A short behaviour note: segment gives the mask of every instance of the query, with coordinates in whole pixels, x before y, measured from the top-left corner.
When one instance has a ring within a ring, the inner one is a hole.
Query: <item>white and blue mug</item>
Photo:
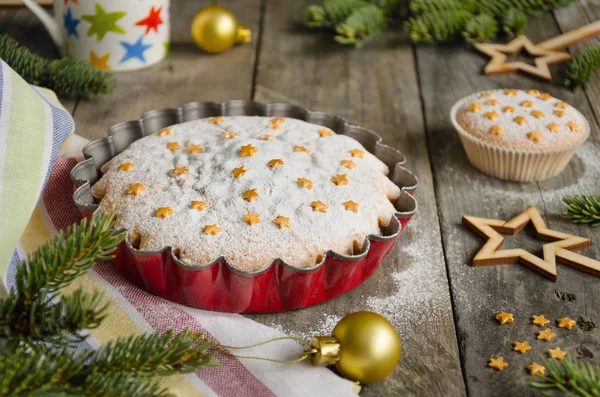
[[[99,69],[117,71],[135,70],[155,64],[164,58],[169,48],[169,0],[147,0],[143,1],[123,0],[54,0],[54,18],[32,0],[21,0],[40,19],[63,54],[86,60]]]

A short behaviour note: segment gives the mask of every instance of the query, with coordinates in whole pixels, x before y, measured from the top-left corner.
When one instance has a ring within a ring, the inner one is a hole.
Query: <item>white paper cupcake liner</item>
[[[567,165],[578,149],[589,137],[590,125],[582,114],[582,118],[585,122],[583,139],[579,142],[560,149],[539,151],[523,149],[514,149],[495,145],[480,139],[468,132],[457,122],[456,117],[457,111],[464,106],[465,102],[472,101],[485,92],[496,93],[500,90],[479,92],[459,100],[452,108],[450,114],[451,120],[460,138],[468,158],[472,165],[483,173],[505,180],[519,182],[529,182],[546,180],[559,174]]]

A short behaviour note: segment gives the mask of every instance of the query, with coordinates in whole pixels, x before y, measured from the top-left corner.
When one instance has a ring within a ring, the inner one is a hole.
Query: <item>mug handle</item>
[[[37,4],[35,0],[22,0],[25,6],[35,14],[44,26],[50,35],[53,41],[59,48],[62,52],[63,45],[65,40],[60,26],[50,14],[44,10],[41,6]]]

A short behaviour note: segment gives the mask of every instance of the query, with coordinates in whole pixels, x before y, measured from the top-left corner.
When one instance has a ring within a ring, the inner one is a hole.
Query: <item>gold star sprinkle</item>
[[[118,171],[128,171],[135,166],[134,165],[134,164],[130,162],[128,162],[121,164],[118,169],[120,170]]]
[[[294,151],[297,152],[305,152],[309,153],[310,151],[309,149],[303,146],[295,145],[294,147]]]
[[[559,102],[554,105],[554,106],[558,108],[564,109],[568,108],[568,104],[564,102]]]
[[[513,121],[520,125],[522,125],[526,124],[527,121],[526,121],[525,117],[521,116],[518,116],[514,118]]]
[[[509,324],[514,323],[514,318],[512,313],[503,312],[499,312],[501,313],[496,314],[495,319],[500,322],[499,323],[503,325],[505,324]]]
[[[556,333],[554,333],[548,328],[546,329],[541,331],[537,331],[537,339],[540,340],[550,341],[551,340],[555,337],[556,337]]]
[[[278,123],[270,123],[268,126],[268,128],[277,130],[281,130],[282,128],[282,126]]]
[[[342,160],[341,163],[341,165],[345,167],[345,168],[352,169],[357,166],[356,165],[352,160]]]
[[[490,112],[488,112],[484,114],[484,117],[490,120],[496,120],[494,119],[498,118],[498,113],[497,113],[494,111]]]
[[[267,164],[269,167],[273,169],[278,167],[284,165],[284,161],[281,159],[271,159]]]
[[[524,107],[531,107],[533,106],[533,102],[532,102],[528,100],[521,102],[521,104],[520,105]]]
[[[566,328],[570,330],[574,326],[576,325],[576,321],[573,320],[567,317],[562,317],[564,318],[558,318],[557,320],[559,329],[560,328]]]
[[[492,100],[488,100],[485,104],[491,106],[499,105],[499,101],[498,101],[494,99],[490,99]]]
[[[191,208],[197,210],[202,211],[209,207],[209,204],[205,202],[196,200],[192,200],[191,203]]]
[[[322,130],[321,128],[318,132],[321,137],[328,137],[334,134],[329,130],[324,128]]]
[[[187,152],[192,154],[201,153],[203,152],[203,149],[201,145],[199,144],[190,144],[186,149]]]
[[[156,212],[155,215],[157,217],[166,218],[175,213],[175,212],[172,208],[168,207],[159,207]]]
[[[559,131],[560,126],[558,124],[554,123],[551,123],[547,125],[547,129],[551,132],[556,133],[560,132]]]
[[[159,130],[157,134],[160,136],[172,135],[172,129],[170,128],[165,128],[160,130]]]
[[[297,180],[300,186],[309,190],[312,189],[312,181],[308,179],[304,178],[298,178]]]
[[[259,195],[256,187],[253,189],[247,190],[241,197],[249,202],[250,202],[254,199],[259,197]]]
[[[243,221],[249,224],[250,225],[252,225],[260,223],[260,214],[249,212],[243,217]]]
[[[527,92],[525,93],[532,94],[536,94],[534,95],[540,94],[540,91],[536,89],[530,89],[525,91]]]
[[[291,225],[290,218],[285,217],[281,216],[278,216],[273,222],[277,225],[278,225],[279,229],[283,229],[285,227],[291,228]]]
[[[555,116],[560,117],[561,117],[561,118],[565,116],[565,112],[561,110],[554,110],[553,113]]]
[[[328,208],[328,206],[324,203],[322,201],[318,200],[319,201],[315,201],[311,202],[311,207],[313,208],[313,212],[319,212],[326,213]]]
[[[473,103],[469,108],[470,111],[473,112],[479,112],[482,108],[482,104],[480,103]]]
[[[270,120],[271,123],[281,123],[285,121],[285,118],[283,117],[275,117]]]
[[[188,167],[186,166],[176,166],[173,171],[174,174],[177,175],[183,175],[188,173],[189,171]]]
[[[213,117],[208,121],[212,124],[218,124],[224,121],[224,118],[219,116],[220,117]]]
[[[544,118],[545,116],[546,115],[542,112],[537,110],[533,110],[531,113],[532,116],[538,119]]]
[[[493,93],[489,92],[485,92],[487,93],[482,93],[480,96],[480,98],[493,98],[495,97]]]
[[[181,147],[178,141],[173,141],[175,142],[169,142],[166,147],[169,150],[174,151],[172,152],[179,150]]]
[[[494,368],[499,371],[503,370],[506,367],[510,365],[506,362],[505,362],[502,356],[501,356],[497,358],[490,358],[489,361],[488,366]]]
[[[562,351],[560,347],[556,347],[555,349],[548,349],[548,353],[550,357],[559,360],[564,360],[565,355],[569,354],[565,351]]]
[[[571,131],[576,132],[580,132],[580,128],[578,124],[572,121],[569,121],[567,124]]]
[[[348,183],[347,176],[346,174],[337,174],[336,176],[331,178],[331,181],[338,186],[345,185],[349,184]]]
[[[503,108],[503,112],[506,113],[511,113],[515,112],[515,108],[511,106],[506,106]]]
[[[351,200],[344,202],[341,204],[344,205],[346,211],[351,211],[357,213],[359,209],[359,204]]]
[[[233,177],[235,178],[239,178],[246,173],[246,170],[243,164],[241,167],[235,168],[234,169],[232,173]]]
[[[550,94],[546,93],[541,93],[539,96],[539,98],[545,101],[546,101],[552,98],[552,96]]]
[[[539,131],[532,131],[528,133],[527,136],[530,140],[536,143],[538,143],[542,140],[543,136],[541,132]]]
[[[516,341],[512,344],[514,344],[513,350],[519,352],[523,354],[532,349],[532,348],[527,341],[521,342]]]
[[[546,374],[545,373],[545,367],[535,362],[533,362],[526,368],[530,371],[530,375],[532,376],[537,374],[542,375]]]
[[[145,190],[145,186],[142,184],[138,182],[130,186],[127,193],[131,195],[138,195]]]
[[[254,148],[251,144],[247,144],[249,145],[242,146],[240,150],[240,156],[245,157],[249,157],[254,155],[258,150],[255,146]]]
[[[364,158],[365,152],[359,149],[353,149],[348,152],[350,153],[352,157]]]
[[[544,326],[549,323],[550,323],[550,321],[546,319],[544,315],[532,315],[532,323],[537,325],[540,326]]]
[[[223,230],[215,224],[209,224],[211,225],[206,225],[204,229],[204,234],[211,235],[216,235],[218,234]]]
[[[236,135],[232,132],[226,131],[222,131],[221,133],[225,139],[232,139],[236,138]]]
[[[503,133],[503,129],[500,125],[496,125],[492,127],[491,128],[489,132],[490,132],[490,134],[498,136],[502,134]]]
[[[275,140],[276,138],[276,136],[268,134],[261,134],[259,137],[259,139],[264,140]]]
[[[516,96],[518,95],[518,91],[514,89],[506,89],[504,92],[505,95],[510,96]]]

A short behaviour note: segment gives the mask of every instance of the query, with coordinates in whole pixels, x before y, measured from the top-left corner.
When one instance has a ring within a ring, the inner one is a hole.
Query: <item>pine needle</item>
[[[545,361],[546,375],[537,375],[537,380],[528,384],[532,388],[538,390],[541,394],[549,396],[560,395],[566,395],[574,397],[600,397],[600,368],[593,369],[592,365],[582,360],[577,360],[567,356],[564,361],[559,361],[552,359]]]
[[[566,211],[561,215],[565,218],[570,219],[573,223],[580,224],[588,224],[594,227],[600,226],[600,195],[574,195],[570,196],[565,196],[563,200],[567,205]]]
[[[595,44],[585,49],[580,53],[569,63],[568,68],[567,77],[564,83],[567,87],[574,88],[581,87],[585,87],[592,76],[600,70],[600,44]]]

